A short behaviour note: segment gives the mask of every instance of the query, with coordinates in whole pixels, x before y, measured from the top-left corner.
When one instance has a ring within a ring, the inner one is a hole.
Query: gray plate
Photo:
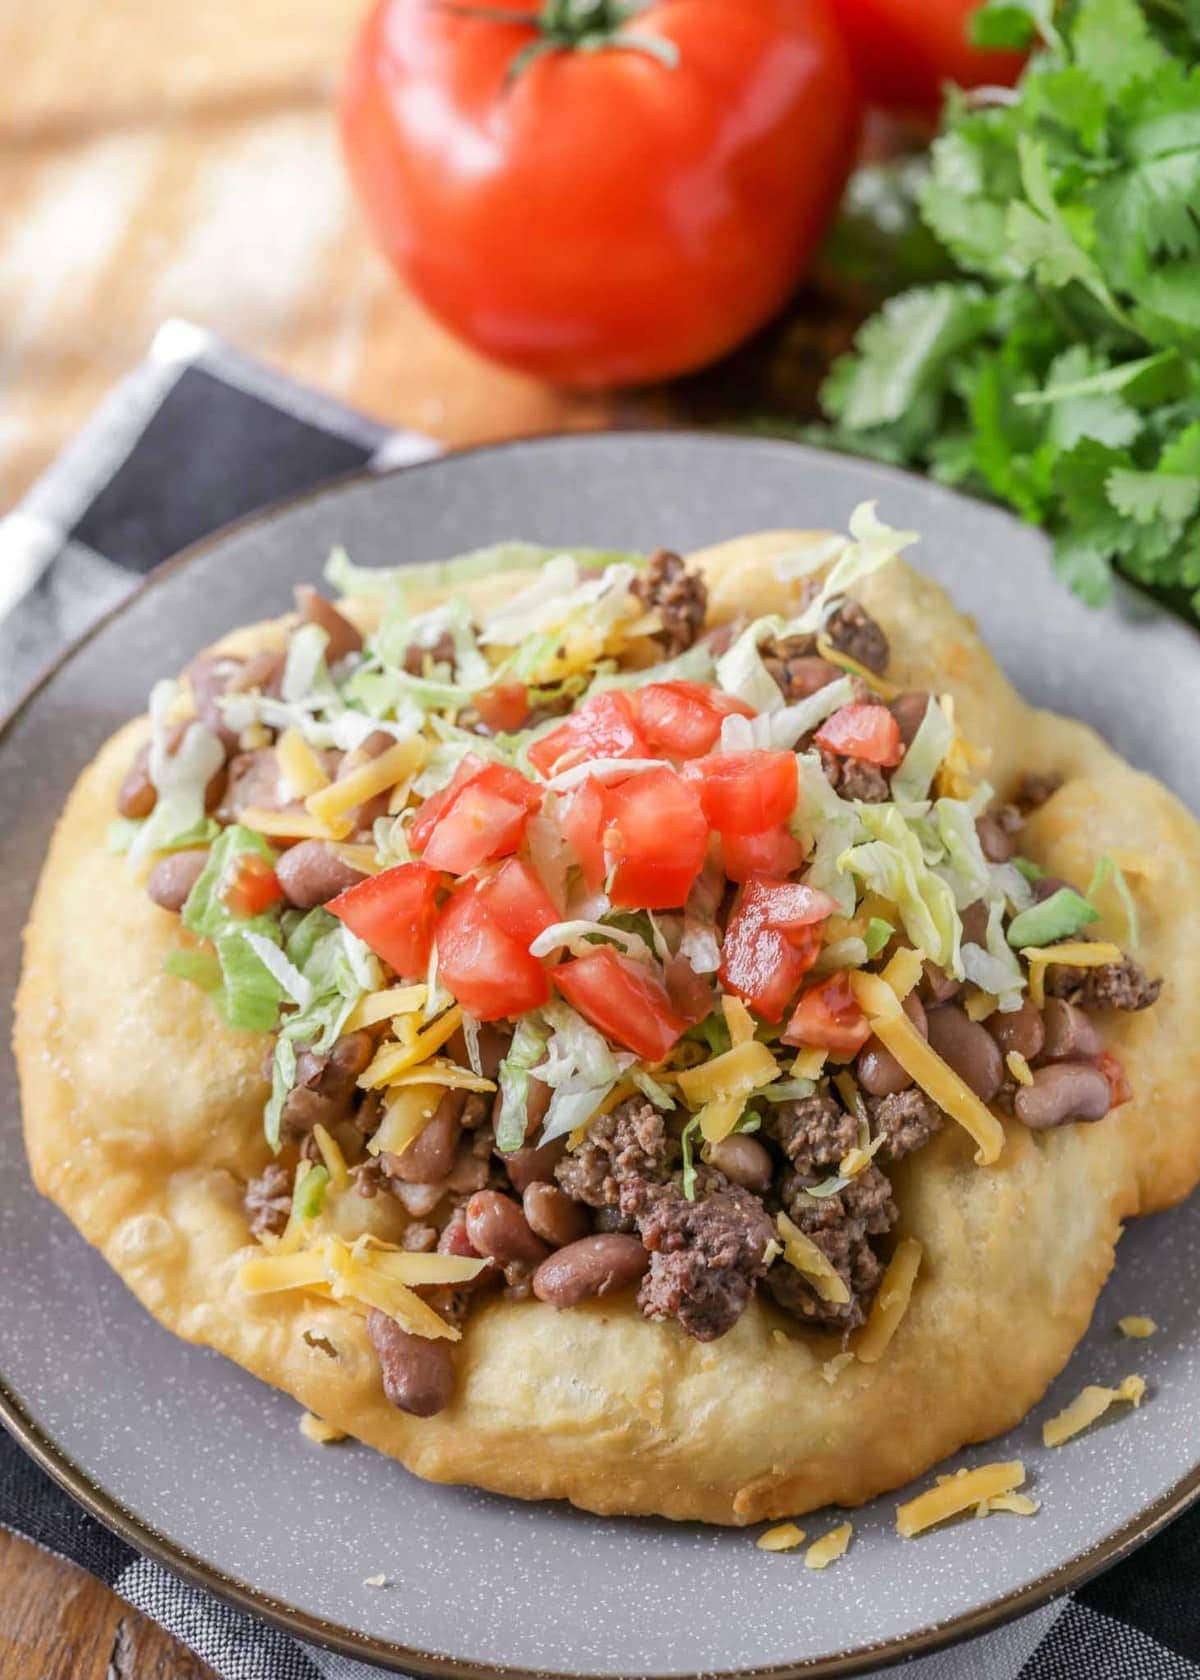
[[[476,1675],[499,1666],[568,1675],[675,1675],[751,1670],[842,1672],[929,1648],[1028,1609],[1125,1553],[1199,1492],[1200,1204],[1132,1229],[1088,1336],[1035,1418],[1039,1421],[1090,1381],[1110,1382],[1137,1368],[1153,1385],[1147,1405],[1052,1455],[1041,1450],[1036,1420],[954,1463],[1022,1456],[1044,1508],[1034,1520],[998,1517],[902,1543],[894,1534],[891,1495],[856,1513],[851,1555],[822,1575],[805,1571],[798,1556],[764,1556],[746,1534],[644,1521],[615,1521],[423,1484],[361,1446],[316,1449],[297,1433],[297,1406],[213,1354],[184,1345],[156,1326],[59,1214],[30,1193],[11,1071],[5,1069],[0,1126],[0,1411],[30,1449],[103,1520],[162,1561],[301,1634],[403,1669]],[[80,646],[26,703],[0,742],[4,858],[0,873],[0,983],[6,1000],[16,979],[19,934],[51,824],[74,778],[113,728],[143,707],[149,686],[229,627],[285,608],[293,581],[314,577],[335,541],[367,565],[439,557],[509,534],[547,541],[688,548],[771,525],[842,526],[854,503],[873,496],[888,520],[926,533],[916,559],[979,618],[1003,663],[1031,698],[1083,717],[1200,808],[1200,767],[1192,750],[1200,700],[1200,661],[1192,632],[1131,600],[1102,614],[1083,609],[1053,583],[1042,537],[995,511],[898,473],[777,443],[665,434],[546,440],[476,452],[376,480],[352,482],[227,533],[167,571]],[[1113,1334],[1118,1316],[1151,1311],[1163,1328],[1150,1343],[1130,1344]],[[381,1592],[362,1583],[379,1572],[395,1584]]]

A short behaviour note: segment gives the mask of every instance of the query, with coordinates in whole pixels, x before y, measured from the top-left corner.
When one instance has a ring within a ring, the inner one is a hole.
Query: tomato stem
[[[444,9],[460,16],[521,26],[535,30],[537,37],[520,50],[508,68],[507,80],[512,81],[534,61],[549,52],[569,50],[590,51],[609,49],[638,51],[651,56],[668,68],[675,68],[680,60],[676,43],[662,37],[635,33],[621,34],[624,25],[644,11],[652,0],[545,0],[536,13],[469,0],[442,0]]]

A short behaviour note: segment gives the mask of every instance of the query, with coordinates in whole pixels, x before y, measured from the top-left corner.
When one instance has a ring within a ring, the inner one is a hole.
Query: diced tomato
[[[665,767],[638,774],[603,790],[605,856],[616,863],[609,895],[614,906],[630,909],[663,909],[683,906],[705,859],[709,831],[696,792],[673,771]]]
[[[586,882],[592,888],[600,887],[605,878],[608,866],[604,854],[602,833],[604,821],[604,791],[602,783],[590,778],[567,796],[562,808],[560,822],[563,834],[579,862]]]
[[[689,1024],[674,1008],[664,985],[647,967],[606,948],[598,948],[594,954],[559,965],[553,972],[555,983],[574,1007],[600,1031],[651,1063],[662,1060]]]
[[[439,883],[438,873],[422,863],[402,864],[356,884],[328,903],[326,908],[396,971],[399,978],[412,980],[423,976],[428,964],[436,917],[435,898]]]
[[[510,854],[520,845],[528,815],[540,806],[542,791],[512,768],[483,761],[469,753],[445,790],[426,803],[410,830],[410,842],[432,867],[462,875],[488,860]],[[430,820],[428,813],[434,803],[438,806]]]
[[[832,900],[808,887],[754,878],[744,887],[724,935],[719,973],[723,985],[771,1022],[778,1020],[819,953],[822,936],[821,925],[835,907]]]
[[[704,813],[711,825],[723,834],[753,835],[787,821],[796,806],[798,777],[795,755],[789,752],[754,750],[739,753],[717,754],[685,764],[682,774],[697,784]]]
[[[623,690],[602,691],[572,714],[557,728],[528,747],[528,759],[546,777],[577,764],[599,759],[642,758],[649,756],[647,744],[638,728],[631,699]]]
[[[665,970],[666,987],[672,1006],[690,1025],[705,1019],[715,1006],[712,976],[697,973],[683,955],[676,955],[667,964]]]
[[[803,994],[782,1035],[784,1043],[805,1048],[824,1048],[834,1053],[848,1056],[857,1052],[871,1035],[870,1024],[854,996],[847,971],[839,971],[828,979],[812,987]]]
[[[881,767],[892,767],[899,764],[904,754],[899,723],[886,706],[869,702],[855,702],[841,708],[822,724],[814,737],[818,746],[838,755],[857,758]]]
[[[755,875],[785,877],[800,867],[806,855],[803,848],[784,825],[780,824],[759,834],[747,835],[727,834],[721,839],[725,874],[732,881],[743,882]]]
[[[472,881],[459,888],[444,906],[436,922],[439,978],[465,1010],[479,1020],[488,1021],[521,1014],[547,1002],[550,994],[549,978],[542,964],[528,953],[527,945],[501,926],[500,916],[508,913],[503,890],[497,915],[490,912],[486,894]]]
[[[240,917],[250,918],[265,912],[285,896],[273,868],[266,858],[255,852],[243,852],[235,855],[219,890],[219,898],[233,914]]]
[[[478,885],[477,897],[486,914],[526,950],[536,937],[561,918],[540,879],[530,866],[521,860],[509,858],[495,875]]]
[[[662,683],[651,683],[634,693],[633,698],[638,723],[650,750],[678,759],[689,759],[711,752],[718,740],[724,718],[732,713],[752,718],[754,708],[713,686],[692,681],[679,680]]]
[[[527,686],[521,683],[499,684],[476,695],[474,703],[482,722],[494,733],[509,733],[521,729],[529,716],[530,706]]]
[[[1123,1064],[1117,1056],[1108,1050],[1102,1050],[1095,1058],[1095,1064],[1108,1083],[1110,1092],[1110,1108],[1116,1108],[1130,1101],[1133,1094]]]

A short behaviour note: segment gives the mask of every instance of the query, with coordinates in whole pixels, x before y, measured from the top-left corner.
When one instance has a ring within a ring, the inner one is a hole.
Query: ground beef
[[[1023,815],[1027,815],[1045,803],[1063,784],[1063,776],[1055,771],[1047,774],[1025,773],[1020,777],[1012,796],[1012,802]]]
[[[783,1259],[776,1260],[766,1275],[765,1285],[779,1307],[810,1327],[851,1331],[863,1323],[884,1267],[866,1238],[852,1240],[847,1250],[843,1278],[850,1293],[850,1300],[845,1303],[827,1302],[821,1299],[798,1271]]]
[[[677,1185],[655,1186],[637,1219],[639,1233],[650,1254],[650,1265],[639,1290],[638,1303],[644,1316],[655,1321],[674,1317],[686,1333],[700,1341],[713,1341],[731,1330],[747,1304],[764,1269],[764,1257],[774,1229],[760,1199],[733,1185],[702,1200],[688,1202]]]
[[[820,756],[823,769],[831,786],[846,800],[856,800],[868,803],[883,803],[890,799],[890,787],[886,774],[880,767],[865,760],[852,757],[844,758],[822,750]]]
[[[297,1058],[295,1083],[284,1102],[281,1114],[281,1129],[284,1135],[304,1136],[319,1122],[329,1129],[348,1117],[357,1095],[357,1080],[370,1060],[374,1047],[371,1035],[365,1031],[356,1031],[339,1037],[328,1054],[318,1054],[308,1050],[301,1051]]]
[[[270,1162],[260,1175],[248,1182],[242,1202],[254,1237],[280,1233],[286,1224],[291,1210],[291,1176],[279,1162]]]
[[[940,1129],[944,1119],[943,1111],[923,1092],[914,1087],[896,1094],[867,1099],[874,1132],[886,1137],[881,1152],[886,1159],[895,1161],[921,1147]]]
[[[647,1100],[637,1097],[628,1099],[592,1123],[577,1151],[564,1157],[554,1171],[560,1187],[572,1198],[594,1208],[617,1208],[622,1183],[635,1179],[661,1183],[668,1177],[678,1156],[678,1144],[666,1131],[663,1117]]]
[[[1015,804],[1004,804],[990,809],[976,819],[976,830],[984,856],[991,862],[1002,863],[1009,861],[1017,849],[1015,837],[1023,825],[1024,817]]]
[[[1053,964],[1047,969],[1046,988],[1048,994],[1059,997],[1087,1010],[1115,1009],[1132,1012],[1151,1006],[1158,999],[1163,983],[1161,979],[1151,980],[1142,966],[1130,957],[1125,956],[1119,961],[1084,970]]]
[[[370,1199],[376,1196],[384,1186],[386,1177],[381,1160],[376,1156],[369,1156],[353,1167],[350,1174],[357,1194],[366,1199]]]
[[[823,1170],[836,1166],[857,1141],[857,1121],[829,1094],[816,1093],[806,1098],[766,1106],[762,1124],[763,1134],[781,1146],[797,1174],[810,1178],[820,1177]]]
[[[850,1294],[850,1301],[841,1304],[822,1301],[792,1266],[775,1264],[766,1282],[778,1304],[808,1323],[850,1330],[862,1322],[883,1269],[868,1240],[886,1233],[898,1217],[889,1181],[879,1169],[871,1165],[836,1194],[818,1198],[807,1194],[805,1184],[797,1173],[785,1174],[779,1188],[785,1211],[801,1231],[812,1240],[842,1277]]]
[[[634,592],[648,608],[657,608],[663,625],[656,638],[670,657],[691,648],[703,629],[707,605],[707,586],[699,573],[688,570],[679,554],[660,549],[652,555],[645,569],[633,585]]]
[[[887,667],[890,652],[887,637],[879,625],[859,603],[848,598],[839,602],[825,622],[824,633],[833,647],[865,668],[881,675]]]

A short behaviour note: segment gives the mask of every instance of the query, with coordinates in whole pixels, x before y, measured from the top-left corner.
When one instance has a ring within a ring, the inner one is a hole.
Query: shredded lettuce
[[[647,684],[681,680],[711,682],[715,674],[715,664],[711,650],[706,641],[700,640],[675,658],[644,668],[606,672],[594,678],[583,696],[585,701],[597,693],[607,690],[641,687]],[[562,719],[553,719],[556,725]]]
[[[389,595],[397,586],[424,591],[497,576],[506,572],[536,569],[569,551],[519,540],[505,540],[440,561],[380,568],[354,566],[344,548],[334,547],[324,569],[325,579],[342,595]],[[602,568],[619,562],[641,567],[645,556],[626,552],[572,547],[569,553],[581,566]]]
[[[752,745],[773,750],[787,750],[795,746],[798,741],[843,706],[853,702],[856,692],[854,679],[849,676],[837,678],[805,699],[764,716],[758,717],[751,721]]]
[[[157,852],[177,848],[206,826],[205,796],[208,783],[225,761],[225,752],[217,737],[197,721],[189,724],[175,752],[168,754],[169,714],[178,692],[178,684],[168,680],[155,685],[150,698],[151,737],[147,771],[157,793],[155,807],[132,836],[127,851],[129,866],[135,868]]]
[[[845,915],[853,914],[857,897],[854,882],[840,866],[840,860],[863,835],[863,827],[858,806],[841,799],[829,784],[816,753],[797,754],[799,789],[797,813],[791,825],[792,830],[810,852],[809,864],[803,878],[806,884],[829,895]]]
[[[323,1206],[330,1178],[327,1168],[320,1164],[311,1164],[294,1191],[294,1207],[298,1217],[307,1220],[316,1218]]]
[[[1136,952],[1140,941],[1140,924],[1137,906],[1125,874],[1110,854],[1104,853],[1098,860],[1085,896],[1095,908],[1097,896],[1106,884],[1111,884],[1121,906],[1126,926],[1126,943],[1131,951]]]
[[[498,1078],[501,1104],[496,1123],[496,1147],[503,1153],[511,1153],[523,1146],[528,1118],[528,1092],[533,1068],[544,1056],[549,1037],[549,1029],[535,1012],[519,1018],[508,1052],[500,1065]]]
[[[280,1037],[277,1041],[272,1061],[271,1094],[264,1110],[264,1130],[266,1139],[272,1150],[277,1151],[280,1145],[281,1116],[284,1104],[295,1080],[297,1058],[294,1044],[287,1037]]]
[[[759,619],[750,624],[719,659],[716,666],[717,683],[723,691],[743,701],[760,714],[773,712],[783,707],[785,699],[759,653],[759,643],[780,620],[774,619]]]
[[[816,632],[824,622],[828,608],[854,584],[886,567],[903,551],[919,540],[919,532],[895,530],[879,520],[876,513],[877,502],[872,501],[859,504],[852,512],[848,523],[851,538],[829,571],[818,593],[801,614],[786,627],[784,634],[788,636]]]
[[[847,849],[837,860],[838,869],[857,878],[897,906],[906,932],[913,944],[940,967],[957,978],[962,977],[959,949],[961,929],[951,888],[927,866],[918,838],[895,805],[864,805],[859,807],[860,823],[871,837],[867,842]]]
[[[675,1099],[667,1088],[640,1067],[634,1067],[630,1069],[629,1077],[651,1104],[661,1112],[671,1112],[675,1106]]]
[[[647,771],[671,767],[661,759],[618,758],[614,759],[595,759],[572,767],[552,777],[546,784],[548,791],[557,793],[566,792],[591,778],[603,782],[623,780]]]
[[[269,1033],[275,1026],[284,992],[278,981],[240,931],[232,929],[215,936],[214,943],[222,978],[221,988],[212,994],[220,1012],[232,1028],[254,1033]],[[270,943],[263,935],[264,943]]]
[[[1016,856],[1011,861],[1013,866],[1027,882],[1034,883],[1044,877],[1046,872],[1032,860],[1023,856]]]
[[[931,696],[921,723],[900,765],[891,778],[892,798],[898,802],[907,803],[923,800],[927,797],[936,771],[949,750],[954,737],[954,726],[937,700]]]
[[[328,692],[332,686],[325,668],[325,654],[329,641],[328,632],[316,623],[309,623],[301,626],[292,632],[288,642],[284,671],[280,685],[280,694],[284,704],[293,704],[310,698],[319,689]]]
[[[313,1000],[313,989],[311,984],[295,967],[277,945],[264,935],[248,931],[243,933],[243,937],[254,953],[276,982],[281,992],[302,1010],[309,1008]]]
[[[222,978],[220,964],[214,952],[207,950],[173,949],[164,954],[162,965],[165,972],[194,984],[206,991],[215,991],[221,984]]]
[[[756,1094],[769,1103],[776,1104],[792,1100],[802,1100],[814,1094],[817,1088],[815,1080],[801,1077],[795,1077],[790,1079],[776,1081]]]
[[[634,959],[643,962],[652,962],[653,954],[646,942],[639,934],[591,920],[578,919],[553,924],[535,938],[529,948],[531,955],[540,959],[563,947],[570,949],[574,955],[586,955],[592,951],[592,941],[599,939],[611,940]]]
[[[700,1118],[698,1114],[688,1121],[683,1130],[680,1138],[682,1157],[682,1187],[685,1198],[690,1201],[695,1200],[696,1188],[696,1170],[693,1150],[695,1137],[699,1134]]]
[[[868,960],[868,950],[864,940],[856,936],[850,936],[823,946],[813,971],[825,974],[848,968],[858,968],[864,966]]]
[[[581,577],[579,564],[573,555],[561,553],[545,563],[537,580],[486,617],[479,639],[484,645],[518,647],[531,636],[559,631],[583,614],[590,627],[606,633],[628,609],[628,594],[637,574],[634,566],[625,561],[614,562],[596,576]]]
[[[946,857],[939,873],[952,889],[956,907],[960,909],[990,895],[992,888],[990,867],[983,854],[971,810],[965,802],[944,798],[936,801],[932,811],[932,829]],[[917,825],[920,832],[926,825]]]
[[[1065,887],[1059,889],[1048,898],[1027,908],[1014,917],[1008,928],[1008,943],[1015,949],[1044,946],[1073,935],[1089,924],[1100,920],[1099,912],[1073,889]]]
[[[681,937],[678,952],[698,975],[716,973],[720,965],[721,950],[717,932],[716,915],[724,892],[725,880],[722,868],[710,857],[693,884],[686,903]]]
[[[869,958],[874,958],[882,951],[894,934],[895,930],[891,923],[881,918],[873,917],[868,920],[864,941]]]
[[[461,1013],[461,1025],[465,1044],[467,1049],[468,1061],[472,1071],[478,1076],[483,1076],[483,1069],[479,1033],[480,1021],[463,1009]]]
[[[212,846],[204,868],[191,890],[180,917],[187,930],[214,943],[222,984],[212,992],[218,1009],[232,1028],[256,1032],[271,1032],[285,991],[272,969],[265,965],[255,943],[277,949],[282,939],[279,917],[273,910],[250,918],[235,916],[220,898],[221,888],[237,855],[249,852],[273,864],[277,854],[262,836],[236,823],[223,830]]]

